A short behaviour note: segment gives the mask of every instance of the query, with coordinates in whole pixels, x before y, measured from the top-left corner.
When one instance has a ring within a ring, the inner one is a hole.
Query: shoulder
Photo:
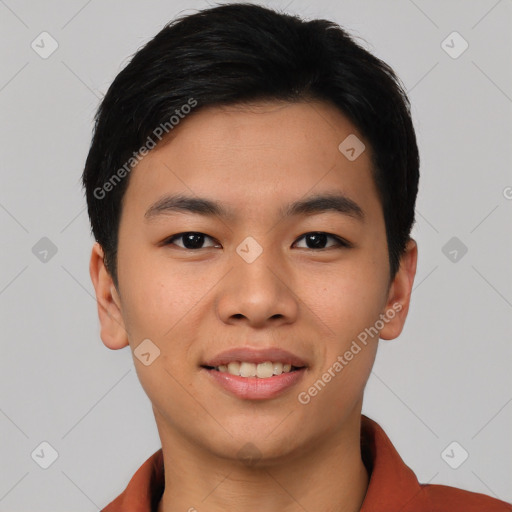
[[[427,484],[422,486],[422,492],[426,499],[436,512],[451,512],[460,510],[466,512],[512,512],[512,504],[507,503],[498,499],[482,494],[468,491],[444,485],[431,485]]]
[[[363,415],[361,423],[361,453],[370,476],[369,484],[361,512],[512,512],[512,504],[494,498],[486,495],[439,484],[424,484],[420,483],[411,468],[406,465],[381,427],[374,421]]]

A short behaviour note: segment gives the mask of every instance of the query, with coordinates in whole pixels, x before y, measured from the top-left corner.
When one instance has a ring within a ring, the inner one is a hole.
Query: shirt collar
[[[369,485],[360,512],[395,512],[399,511],[406,512],[411,507],[417,506],[424,497],[421,486],[414,473],[403,461],[384,431],[377,423],[362,414],[361,421],[361,449],[363,461],[370,476]]]

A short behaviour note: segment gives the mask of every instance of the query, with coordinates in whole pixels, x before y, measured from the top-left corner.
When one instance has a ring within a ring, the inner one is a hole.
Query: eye
[[[176,234],[165,240],[164,245],[175,245],[181,248],[189,250],[196,250],[211,247],[220,247],[219,243],[211,237],[201,232],[185,232]],[[298,248],[314,249],[321,250],[333,247],[353,247],[350,243],[338,236],[323,232],[310,232],[301,236],[295,244],[304,241],[307,245]],[[206,240],[211,240],[210,245],[204,245]],[[326,246],[330,238],[334,243]],[[175,242],[181,240],[180,244]]]
[[[207,246],[203,246],[205,239],[210,239],[208,240],[214,241],[214,239],[203,233],[197,232],[185,232],[174,235],[166,240],[164,243],[166,245],[176,245],[179,247],[190,250],[206,248],[207,247],[215,247],[221,244],[212,244]],[[175,241],[182,239],[182,245],[174,243]]]
[[[335,235],[323,232],[311,232],[305,234],[297,240],[299,241],[304,240],[306,243],[306,247],[301,247],[299,248],[318,249],[325,249],[333,247],[346,247],[348,248],[352,246],[349,242]],[[328,240],[329,239],[334,240],[335,243],[330,246],[325,246]]]

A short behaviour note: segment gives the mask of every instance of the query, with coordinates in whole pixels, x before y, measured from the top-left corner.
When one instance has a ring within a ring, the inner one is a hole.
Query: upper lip
[[[226,365],[232,362],[248,362],[256,364],[270,361],[271,362],[289,363],[293,366],[298,367],[303,367],[307,366],[305,361],[291,352],[275,347],[263,349],[257,349],[249,347],[240,347],[227,350],[220,353],[203,363],[202,366],[207,366],[216,367],[222,365]]]

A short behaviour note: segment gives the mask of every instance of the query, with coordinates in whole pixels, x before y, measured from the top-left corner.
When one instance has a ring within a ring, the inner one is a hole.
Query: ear
[[[122,348],[128,345],[128,338],[122,314],[120,299],[112,278],[105,265],[104,260],[104,253],[99,243],[95,243],[92,250],[89,269],[91,278],[95,289],[100,327],[100,335],[103,342],[107,347],[114,350]]]
[[[416,272],[418,250],[416,242],[410,237],[400,261],[400,266],[390,286],[385,311],[383,311],[385,325],[380,334],[380,339],[390,340],[398,337],[402,330],[408,313],[412,288]]]

